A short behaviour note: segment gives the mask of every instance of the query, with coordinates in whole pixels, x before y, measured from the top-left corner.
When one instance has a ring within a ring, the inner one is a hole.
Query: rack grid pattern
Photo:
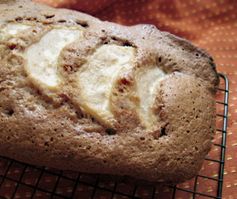
[[[221,81],[220,87],[218,89],[218,98],[216,102],[217,108],[217,131],[212,150],[209,154],[204,163],[205,169],[201,170],[200,174],[188,182],[175,186],[165,186],[139,185],[134,182],[130,182],[126,179],[115,180],[110,177],[101,175],[94,175],[86,174],[64,171],[60,171],[44,167],[38,167],[20,162],[4,157],[0,157],[0,198],[48,198],[59,199],[65,198],[94,199],[98,198],[123,199],[136,199],[140,198],[153,199],[163,199],[190,198],[194,199],[207,198],[222,199],[222,192],[224,171],[227,133],[228,106],[229,86],[227,76],[219,74]],[[216,174],[211,173],[207,167],[211,165]],[[213,153],[215,157],[211,157]]]

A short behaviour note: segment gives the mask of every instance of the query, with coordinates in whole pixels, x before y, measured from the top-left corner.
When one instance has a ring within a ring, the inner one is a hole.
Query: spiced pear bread
[[[215,130],[215,91],[219,82],[213,59],[204,51],[193,45],[188,41],[175,36],[169,33],[160,31],[153,25],[145,25],[125,26],[100,20],[88,15],[79,12],[63,9],[57,9],[25,0],[0,1],[0,154],[28,163],[66,170],[73,170],[83,172],[128,176],[154,182],[169,182],[176,183],[189,179],[197,174],[205,157],[209,151]]]

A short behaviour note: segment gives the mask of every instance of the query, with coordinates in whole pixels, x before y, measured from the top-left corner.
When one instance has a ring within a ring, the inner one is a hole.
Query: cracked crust
[[[94,173],[128,176],[154,182],[168,182],[177,183],[190,178],[197,174],[207,153],[210,149],[215,127],[215,89],[218,85],[219,81],[213,60],[209,55],[189,42],[165,32],[161,32],[151,25],[139,25],[128,27],[108,22],[104,22],[85,14],[64,9],[55,9],[28,1],[16,1],[0,2],[0,24],[3,28],[6,23],[18,23],[32,26],[30,31],[26,33],[23,31],[16,35],[0,41],[0,154],[6,156],[29,163],[48,166],[60,169]],[[113,94],[110,98],[112,111],[116,120],[112,125],[100,121],[83,109],[80,99],[80,90],[75,82],[75,77],[77,73],[99,47],[106,45],[114,45],[135,49],[135,57],[132,63],[133,67],[126,73],[121,72],[115,81],[112,90]],[[60,89],[53,90],[33,83],[24,69],[26,61],[22,56],[18,56],[15,52],[20,52],[39,40],[48,31],[54,26],[67,27],[77,27],[83,30],[83,37],[65,47],[61,52],[59,60],[59,70],[63,80]],[[154,129],[147,131],[135,109],[140,103],[139,97],[135,91],[138,85],[137,75],[140,70],[148,71],[148,67],[158,67],[166,73],[167,77],[160,82],[154,104],[151,112],[159,118]],[[35,32],[34,37],[30,32]]]

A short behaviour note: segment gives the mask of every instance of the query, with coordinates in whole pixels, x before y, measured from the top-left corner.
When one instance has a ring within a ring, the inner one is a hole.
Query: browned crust
[[[82,13],[63,9],[56,9],[26,1],[11,1],[6,4],[0,4],[1,22],[8,22],[15,21],[46,26],[50,24],[77,25],[85,28],[85,45],[80,46],[82,50],[77,61],[80,66],[92,50],[91,46],[94,42],[95,46],[101,45],[105,42],[115,43],[119,45],[130,45],[137,49],[136,65],[154,64],[171,74],[169,78],[163,81],[159,91],[159,95],[155,109],[161,118],[160,132],[145,132],[128,124],[136,124],[137,120],[132,112],[124,113],[120,112],[116,114],[132,118],[128,123],[127,131],[119,130],[115,133],[86,115],[72,102],[67,100],[72,96],[67,96],[64,92],[58,93],[52,97],[35,88],[29,81],[23,69],[24,60],[12,54],[8,44],[0,42],[0,154],[33,164],[42,165],[63,169],[94,173],[103,173],[117,175],[127,175],[149,181],[162,182],[181,182],[194,176],[199,170],[205,156],[210,149],[215,125],[215,110],[214,91],[219,82],[214,63],[209,55],[187,41],[158,30],[154,26],[146,25],[140,25],[128,27],[108,22],[104,22]],[[67,57],[74,56],[69,54],[62,61],[62,64],[76,65]]]

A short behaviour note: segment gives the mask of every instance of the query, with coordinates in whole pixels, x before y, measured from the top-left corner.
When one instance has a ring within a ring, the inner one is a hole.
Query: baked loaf
[[[186,180],[197,174],[205,157],[210,149],[215,129],[215,90],[218,85],[218,77],[213,60],[207,53],[188,42],[169,33],[160,31],[151,25],[137,25],[129,27],[102,21],[82,13],[63,9],[56,9],[24,0],[18,1],[0,1],[0,154],[6,156],[29,163],[47,166],[65,170],[74,170],[84,172],[135,177],[146,181],[176,183]]]

